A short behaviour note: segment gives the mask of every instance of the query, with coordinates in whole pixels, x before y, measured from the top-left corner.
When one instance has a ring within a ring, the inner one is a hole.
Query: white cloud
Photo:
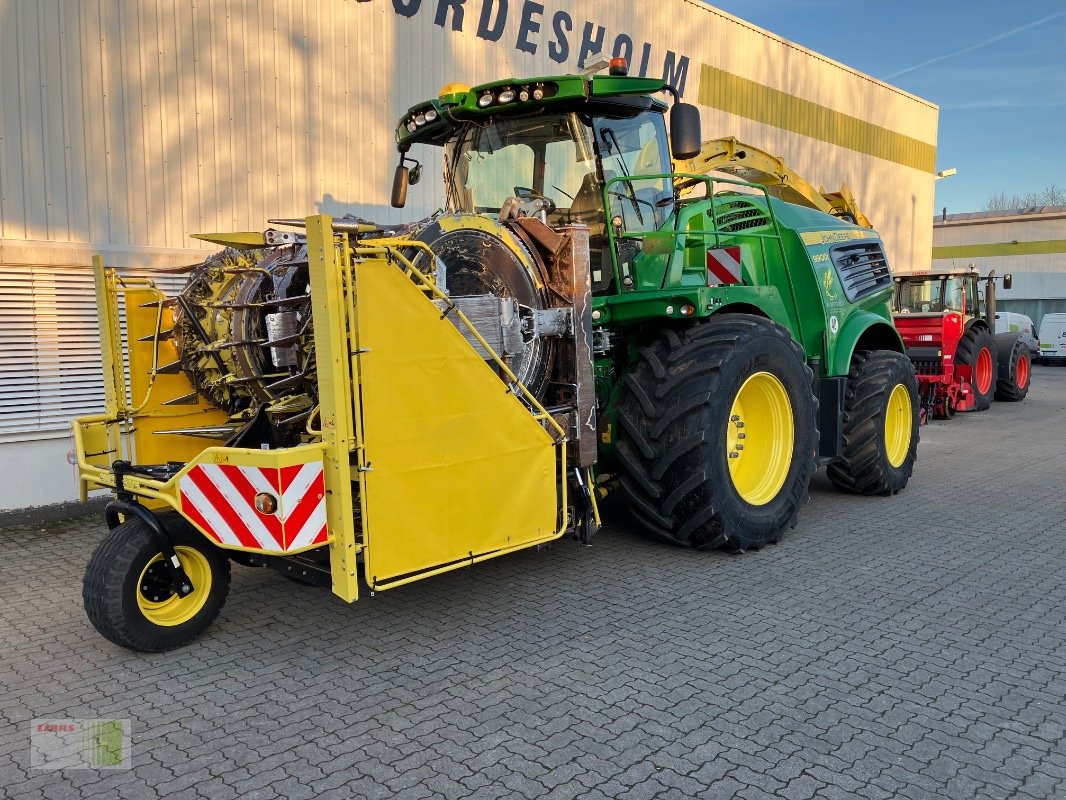
[[[919,63],[888,76],[887,80],[892,80],[938,62],[961,55],[975,51],[1056,19],[1065,16],[1066,12],[1057,12],[1057,13],[998,34],[987,39],[964,48],[935,57]]]

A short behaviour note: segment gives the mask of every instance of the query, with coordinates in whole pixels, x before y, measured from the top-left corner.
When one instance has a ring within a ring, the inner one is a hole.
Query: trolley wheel
[[[183,646],[205,631],[219,613],[228,593],[230,582],[230,567],[228,557],[182,520],[167,519],[166,529],[179,560],[193,587],[192,593],[182,597],[170,587],[170,572],[150,528],[138,518],[132,518],[113,529],[95,550],[87,566],[83,584],[84,607],[91,623],[108,640],[134,651],[159,652]]]

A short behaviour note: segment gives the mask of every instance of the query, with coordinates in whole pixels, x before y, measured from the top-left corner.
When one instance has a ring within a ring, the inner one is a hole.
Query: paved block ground
[[[229,602],[209,635],[179,652],[149,656],[128,653],[99,638],[81,611],[82,567],[105,529],[97,519],[0,531],[0,796],[7,798],[492,798],[1066,798],[1066,369],[1037,368],[1029,400],[924,427],[916,473],[906,493],[894,498],[856,498],[838,495],[820,475],[798,526],[780,546],[742,556],[683,551],[647,541],[616,518],[589,549],[566,541],[344,605],[326,591],[296,586],[271,572],[236,567]],[[29,769],[29,719],[51,717],[132,718],[132,770],[43,772]]]

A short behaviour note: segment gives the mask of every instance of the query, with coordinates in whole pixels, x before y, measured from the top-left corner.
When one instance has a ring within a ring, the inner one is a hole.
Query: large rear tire
[[[652,535],[679,544],[702,549],[723,547],[734,550],[754,549],[780,540],[785,530],[795,525],[800,506],[807,500],[817,442],[816,401],[811,389],[811,370],[804,364],[802,350],[784,327],[754,315],[728,314],[680,332],[666,328],[652,344],[641,349],[634,369],[623,379],[617,406],[618,439],[616,449],[621,468],[620,483],[632,514]]]
[[[1028,347],[1017,335],[1004,333],[995,337],[998,361],[998,377],[995,394],[995,400],[1000,401],[1016,402],[1024,399],[1028,393],[1031,377],[1031,355]]]
[[[842,456],[827,467],[827,474],[834,486],[840,490],[863,495],[893,495],[905,487],[912,473],[919,439],[919,389],[913,366],[904,355],[890,351],[857,352],[852,361],[845,395],[843,445]]]
[[[181,598],[167,584],[169,573],[151,530],[140,519],[132,518],[110,531],[91,556],[83,581],[83,603],[89,619],[102,636],[123,647],[140,652],[161,652],[187,644],[207,629],[217,616],[227,596],[230,582],[230,567],[228,558],[201,534],[179,518],[167,517],[167,531],[182,566],[194,587],[191,594]]]
[[[993,336],[987,328],[978,326],[971,326],[960,340],[957,348],[955,361],[957,365],[971,366],[973,377],[970,385],[976,399],[973,411],[984,411],[990,407],[996,387],[997,365]]]

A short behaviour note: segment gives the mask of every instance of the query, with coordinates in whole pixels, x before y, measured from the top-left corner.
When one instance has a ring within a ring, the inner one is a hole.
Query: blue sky
[[[938,169],[957,167],[958,175],[936,182],[936,209],[947,206],[949,213],[983,210],[987,200],[997,192],[1023,195],[1055,184],[1066,190],[1066,3],[1061,0],[1017,0],[1011,3],[982,0],[937,2],[842,0],[712,0],[710,4],[772,32],[939,105]]]

